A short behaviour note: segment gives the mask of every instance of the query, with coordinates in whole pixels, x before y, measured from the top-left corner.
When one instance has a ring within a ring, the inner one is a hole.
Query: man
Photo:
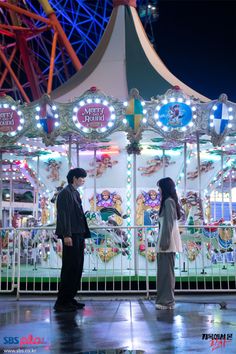
[[[85,170],[81,168],[76,168],[69,171],[67,177],[68,184],[59,194],[57,200],[57,212],[56,235],[62,239],[63,248],[61,277],[61,281],[56,302],[54,306],[55,311],[60,312],[69,312],[74,311],[77,309],[82,309],[85,305],[77,302],[74,297],[76,296],[77,291],[80,287],[80,283],[82,274],[84,258],[84,244],[85,238],[90,238],[91,236],[83,210],[79,193],[76,189],[83,185],[87,174]]]

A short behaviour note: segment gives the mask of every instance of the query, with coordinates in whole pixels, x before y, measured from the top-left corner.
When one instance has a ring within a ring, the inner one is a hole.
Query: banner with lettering
[[[73,130],[78,132],[80,134],[85,138],[91,139],[95,139],[107,136],[121,125],[123,114],[124,107],[122,102],[112,97],[106,95],[98,89],[94,87],[85,92],[82,96],[73,103],[72,112]]]
[[[16,131],[20,124],[20,117],[18,113],[14,110],[12,108],[8,107],[9,108],[0,108],[0,132],[5,133],[13,132]]]
[[[90,104],[85,104],[84,106],[80,107],[77,113],[78,122],[83,126],[87,128],[95,129],[105,127],[107,126],[109,121],[111,117],[111,112],[109,109],[109,107],[99,103],[92,103]]]
[[[4,95],[0,97],[0,131],[1,145],[12,143],[18,136],[22,135],[24,129],[25,123],[24,115],[21,110],[22,106],[20,106],[18,102],[16,102],[9,96]]]

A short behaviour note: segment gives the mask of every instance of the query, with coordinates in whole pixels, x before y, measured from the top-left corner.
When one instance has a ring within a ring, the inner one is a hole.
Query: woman
[[[176,191],[175,184],[171,178],[167,177],[158,181],[157,185],[159,189],[161,200],[159,214],[159,222],[160,226],[159,231],[159,235],[157,247],[157,284],[158,292],[157,290],[156,309],[173,309],[175,304],[174,294],[175,284],[175,275],[174,271],[175,257],[176,252],[182,252],[182,245],[178,227],[178,221],[180,218],[180,208]]]

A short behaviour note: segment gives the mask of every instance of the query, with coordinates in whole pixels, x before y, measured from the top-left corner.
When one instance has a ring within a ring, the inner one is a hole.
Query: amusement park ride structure
[[[13,97],[15,101],[19,99],[27,103],[40,99],[44,93],[49,95],[53,89],[59,86],[82,67],[80,60],[84,63],[99,42],[108,21],[113,5],[118,6],[119,1],[99,0],[86,4],[82,1],[75,3],[68,1],[49,1],[45,0],[35,1],[19,1],[10,1],[0,2],[0,15],[2,20],[0,26],[1,43],[0,54],[2,63],[1,70],[0,90],[3,96],[6,94]],[[152,22],[156,20],[156,2],[139,0],[137,4],[141,20],[152,38]],[[7,160],[2,162],[1,169],[14,174],[19,170],[23,171],[25,164],[15,160],[8,164]],[[31,194],[31,189],[28,176],[23,176],[18,181],[18,185],[25,185],[27,191]],[[2,147],[3,141],[1,141],[1,160],[11,148],[16,152],[15,148],[8,146]],[[14,203],[15,207],[28,210],[27,204]],[[9,195],[10,189],[4,188],[4,198]],[[122,1],[122,5],[137,3]],[[10,199],[14,201],[14,195],[10,191]],[[10,184],[15,184],[15,176]],[[26,150],[22,155],[29,156]],[[31,152],[31,157],[42,154],[36,155]],[[2,140],[6,139],[3,133]]]
[[[1,87],[6,93],[5,83],[9,81],[8,90],[11,91],[12,80],[26,102],[33,100],[39,99],[45,91],[42,87],[46,84],[46,92],[50,93],[52,89],[52,83],[54,74],[54,63],[60,47],[61,47],[60,54],[65,64],[64,68],[66,71],[66,64],[65,53],[69,56],[76,70],[79,70],[82,66],[75,52],[53,10],[47,0],[42,0],[40,2],[48,18],[46,18],[30,11],[24,7],[19,6],[24,2],[17,3],[11,2],[1,2],[1,15],[4,19],[4,23],[0,25],[2,38],[7,38],[6,43],[1,46],[0,54],[1,59],[5,66],[1,79]],[[44,53],[50,51],[50,65],[47,78],[40,67],[40,57],[36,58],[35,51]],[[20,82],[18,78],[22,79],[23,72],[26,76],[25,83]],[[29,89],[32,93],[31,99],[27,92]],[[44,41],[45,34],[47,37],[47,42]],[[51,50],[47,45],[51,42]]]
[[[156,225],[160,201],[156,185],[158,179],[169,176],[176,182],[182,203],[182,235],[186,248],[184,258],[204,270],[204,262],[214,264],[228,258],[227,262],[233,265],[236,254],[232,239],[236,213],[232,190],[236,183],[235,171],[236,167],[236,103],[230,102],[225,94],[212,101],[192,89],[176,78],[166,67],[149,42],[137,13],[135,0],[113,0],[113,10],[104,34],[96,49],[82,68],[78,53],[72,47],[79,46],[75,34],[65,36],[65,23],[57,18],[53,9],[46,0],[38,1],[48,18],[36,11],[37,5],[29,10],[33,3],[26,1],[0,2],[1,16],[5,21],[0,27],[1,37],[9,39],[0,48],[1,59],[5,66],[0,81],[2,94],[0,98],[0,191],[0,218],[3,222],[3,228],[14,227],[13,234],[17,229],[17,217],[29,209],[25,204],[29,203],[33,209],[33,221],[47,230],[29,231],[19,237],[27,244],[18,247],[18,258],[23,257],[28,267],[25,251],[32,255],[37,248],[41,251],[41,264],[43,269],[48,266],[47,257],[54,254],[58,262],[61,250],[56,251],[53,239],[50,247],[47,240],[50,225],[55,222],[53,201],[65,183],[65,176],[71,167],[81,166],[87,170],[86,186],[80,191],[89,226],[105,229],[105,237],[98,231],[94,230],[93,246],[88,249],[88,255],[95,253],[103,264],[105,271],[117,267],[119,273],[125,256],[126,271],[130,271],[130,260],[136,273],[138,261],[143,270],[150,261],[154,275],[155,247],[158,237]],[[103,8],[102,26],[103,30],[107,22],[107,6],[110,2],[103,0],[104,8],[94,6],[99,17]],[[5,252],[8,257],[11,233],[7,234]],[[221,232],[215,231],[224,218],[227,222]],[[79,8],[88,11],[87,22],[91,15],[82,0]],[[44,254],[41,247],[45,244],[51,250]],[[50,61],[44,61],[44,68],[40,67],[46,53]],[[118,227],[112,236],[108,231],[114,226]],[[57,1],[54,5],[58,10],[63,2]],[[219,255],[219,247],[226,256]],[[119,230],[119,226],[125,228],[125,233]],[[90,33],[96,27],[90,25]],[[74,2],[65,2],[73,7]],[[70,73],[72,61],[74,68]],[[26,102],[20,104],[19,98]]]
[[[169,72],[154,50],[147,37],[137,14],[135,0],[113,0],[113,9],[110,20],[103,37],[87,63],[82,66],[70,42],[75,46],[76,35],[71,33],[67,38],[63,29],[68,30],[69,22],[58,20],[52,6],[45,0],[38,2],[0,2],[1,15],[5,22],[0,27],[2,38],[7,38],[0,49],[1,58],[6,65],[0,81],[2,92],[9,93],[17,86],[21,94],[16,97],[25,97],[26,105],[21,105],[16,100],[2,96],[1,112],[1,161],[5,156],[10,158],[5,162],[7,174],[15,170],[21,170],[23,181],[27,178],[38,198],[40,188],[44,190],[48,181],[44,180],[44,188],[40,187],[41,183],[33,177],[39,178],[39,161],[45,161],[44,155],[48,155],[48,160],[52,160],[55,154],[68,155],[68,163],[64,168],[79,164],[79,155],[83,150],[94,153],[94,166],[96,166],[96,151],[100,154],[104,145],[110,149],[116,145],[116,151],[125,151],[134,157],[142,151],[145,143],[155,138],[155,133],[163,142],[154,146],[154,157],[149,168],[140,166],[139,171],[148,176],[150,171],[157,172],[163,164],[163,175],[166,164],[155,156],[155,149],[161,150],[165,160],[165,152],[184,145],[184,182],[181,187],[186,194],[186,184],[192,185],[201,195],[203,181],[194,186],[192,182],[197,176],[200,181],[201,167],[204,172],[212,170],[212,162],[200,161],[200,136],[202,143],[206,134],[206,149],[211,154],[211,142],[216,146],[221,146],[227,134],[232,141],[235,128],[234,117],[235,105],[227,101],[227,95],[222,95],[220,99],[212,102],[180,81]],[[105,125],[98,129],[88,128],[78,123],[75,114],[84,104],[82,96],[87,103],[97,106],[86,108],[90,115],[94,110],[107,112],[106,104],[114,111],[107,113],[110,117]],[[64,68],[67,73],[68,64],[72,62],[78,72],[70,79],[51,93],[54,77],[60,78]],[[187,157],[187,143],[191,149],[197,142],[197,167],[192,171],[187,171],[186,163]],[[149,89],[146,102],[146,110],[141,107],[145,103],[137,89],[133,90],[126,110],[122,105],[124,98],[129,100],[127,91],[134,87],[144,93],[144,85]],[[50,55],[50,64],[45,71],[39,69],[43,56],[47,51]],[[155,12],[155,6],[143,0],[142,5],[150,18]],[[114,140],[113,133],[118,129],[127,133],[127,139]],[[166,118],[161,123],[159,115],[155,110],[162,110],[164,104],[162,116],[173,115],[173,123]],[[108,0],[103,7],[103,26],[107,23]],[[10,131],[6,124],[12,123],[6,119],[14,115],[17,121]],[[101,17],[101,4],[98,0],[93,10]],[[34,158],[38,160],[32,172],[27,160]],[[219,152],[222,168],[228,155],[224,152]],[[87,10],[89,21],[92,13],[81,1],[79,9]],[[60,17],[62,3],[57,1],[54,5]],[[127,128],[121,120],[136,120]],[[76,162],[72,160],[73,145],[76,146]],[[98,39],[101,33],[95,31],[90,40]],[[138,55],[138,65],[133,65],[133,55]],[[118,87],[122,88],[116,96],[113,92]],[[155,132],[153,136],[147,134],[149,129]],[[56,65],[60,60],[63,64],[60,69]],[[189,114],[189,118],[182,121],[184,114]],[[223,173],[219,177],[223,188]],[[23,85],[19,80],[23,76],[25,80]],[[19,161],[16,157],[23,156],[24,160]],[[46,95],[42,96],[46,83]],[[14,163],[9,160],[15,154]],[[93,81],[99,87],[92,87]],[[46,19],[38,8],[46,14]],[[30,96],[34,101],[29,104]],[[72,10],[70,16],[76,16]],[[178,174],[174,180],[179,181]],[[57,187],[53,181],[52,188]],[[25,92],[32,89],[29,95]],[[215,117],[219,112],[219,120]],[[38,140],[33,144],[32,139]],[[49,51],[50,39],[52,43]],[[103,87],[105,80],[107,85]]]

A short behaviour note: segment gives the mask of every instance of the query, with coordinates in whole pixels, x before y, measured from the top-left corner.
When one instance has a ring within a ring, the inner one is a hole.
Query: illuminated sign
[[[86,104],[79,108],[77,115],[78,122],[83,126],[87,128],[90,128],[95,129],[105,127],[107,126],[111,116],[111,113],[109,107],[99,103],[92,103],[90,104]]]
[[[171,102],[164,105],[160,108],[159,113],[159,121],[165,126],[169,128],[179,128],[183,127],[187,125],[191,122],[192,118],[192,112],[191,107],[184,103],[175,102]]]
[[[20,124],[20,117],[16,111],[10,108],[0,108],[0,132],[7,133],[16,131]]]

